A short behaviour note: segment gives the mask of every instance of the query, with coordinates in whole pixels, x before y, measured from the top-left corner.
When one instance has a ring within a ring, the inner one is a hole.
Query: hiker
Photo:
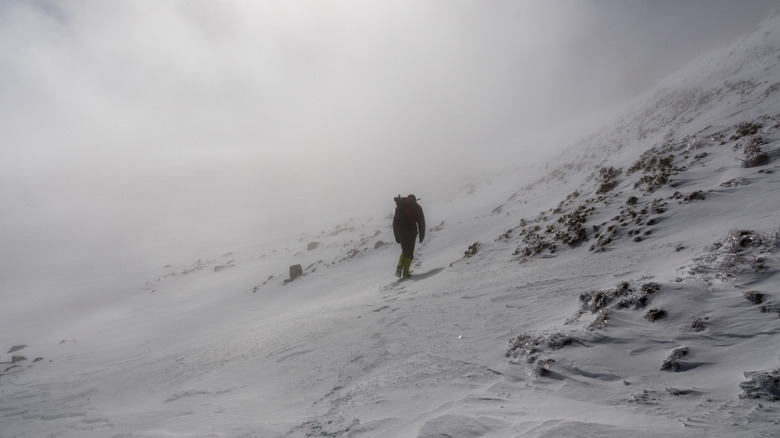
[[[401,244],[402,252],[399,259],[396,272],[396,276],[406,278],[410,277],[409,269],[414,258],[414,254],[415,241],[419,233],[419,241],[423,242],[425,235],[425,222],[422,207],[417,203],[417,199],[414,194],[410,194],[406,197],[398,196],[394,198],[396,204],[396,208],[393,220],[393,229],[396,242]]]

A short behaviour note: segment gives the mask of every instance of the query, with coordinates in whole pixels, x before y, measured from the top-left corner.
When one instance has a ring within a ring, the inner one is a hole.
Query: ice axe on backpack
[[[416,202],[417,201],[421,200],[423,198],[417,198],[414,194],[410,194],[405,198],[408,198]],[[394,198],[394,201],[398,202],[399,200],[403,198],[400,194],[398,196]]]

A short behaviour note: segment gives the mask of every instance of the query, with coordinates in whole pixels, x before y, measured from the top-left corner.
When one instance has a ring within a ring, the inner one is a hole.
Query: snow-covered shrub
[[[687,395],[692,393],[695,391],[691,389],[684,389],[669,387],[667,387],[666,390],[670,395],[677,396]]]
[[[754,304],[762,304],[765,294],[762,293],[757,291],[746,291],[744,292],[743,293],[744,297],[749,301]]]
[[[760,84],[753,80],[738,80],[733,82],[727,81],[724,84],[725,88],[730,92],[734,92],[739,95],[743,96],[751,94]]]
[[[588,325],[588,329],[592,330],[596,330],[605,328],[609,323],[612,313],[608,309],[604,309],[599,312],[593,322]]]
[[[666,210],[664,207],[668,204],[662,200],[664,199],[657,198],[652,201],[651,208],[652,212],[658,214],[664,213]]]
[[[650,283],[646,283],[641,286],[641,292],[645,294],[652,294],[657,292],[661,290],[661,285],[655,282],[648,282]]]
[[[754,272],[764,272],[768,270],[767,262],[762,255],[771,252],[777,246],[778,236],[776,232],[770,235],[756,232],[751,230],[745,230],[731,229],[725,238],[706,247],[703,254],[694,260],[694,265],[688,269],[691,275],[715,272],[715,277],[724,281],[735,276],[746,268],[750,268]]]
[[[770,163],[770,158],[768,154],[763,151],[763,145],[767,143],[759,136],[755,136],[750,138],[742,145],[745,158],[741,160],[742,167],[749,168],[763,166]]]
[[[505,353],[505,357],[512,358],[517,358],[521,354],[530,354],[536,351],[536,345],[538,345],[538,339],[536,339],[530,335],[526,334],[521,334],[509,340],[509,347]]]
[[[741,159],[741,166],[745,168],[759,167],[768,164],[771,160],[769,155],[763,151],[763,147],[766,143],[762,136],[758,135],[764,124],[758,123],[742,122],[736,126],[734,135],[729,138],[732,140],[741,140],[734,145],[733,149],[736,150],[742,149],[744,154],[744,159]]]
[[[768,154],[763,152],[760,152],[755,154],[747,156],[742,162],[742,167],[747,168],[758,167],[766,165],[770,163],[770,158]]]
[[[699,190],[700,191],[695,191],[685,196],[683,199],[684,202],[690,202],[696,200],[705,200],[706,198],[703,192]]]
[[[527,334],[521,334],[509,340],[509,347],[505,353],[505,357],[510,358],[510,363],[517,364],[526,363],[532,366],[529,372],[538,377],[550,376],[550,368],[556,361],[547,355],[548,351],[558,350],[572,343],[573,339],[569,336],[559,332],[546,336],[534,336]],[[517,359],[524,358],[523,362]]]
[[[748,140],[744,142],[743,147],[744,153],[748,156],[755,155],[762,152],[762,146],[766,144],[762,136],[752,136]]]
[[[738,124],[735,128],[735,134],[731,138],[731,140],[737,140],[743,137],[757,134],[762,127],[762,125],[758,123],[743,122]]]
[[[539,377],[548,377],[551,373],[551,368],[555,361],[549,357],[545,359],[536,361],[534,368],[534,374]]]
[[[464,253],[464,258],[469,258],[477,254],[479,246],[480,246],[480,242],[476,242],[469,246],[469,247]]]
[[[746,179],[742,177],[737,177],[739,178],[734,178],[728,181],[724,182],[720,184],[722,187],[735,187],[744,186],[750,184],[750,182]]]
[[[691,328],[696,332],[700,332],[706,329],[707,325],[706,324],[706,320],[709,318],[698,318],[691,323]]]
[[[645,313],[644,318],[652,322],[653,322],[664,319],[667,317],[667,313],[665,310],[661,309],[650,309]]]
[[[668,371],[680,371],[681,366],[679,360],[684,357],[686,357],[689,353],[688,347],[681,347],[672,351],[668,358],[663,362],[661,366],[661,370]]]
[[[763,399],[774,402],[780,400],[780,369],[776,369],[772,371],[749,372],[743,373],[747,380],[738,384],[743,391],[740,395],[740,399]]]
[[[605,193],[611,191],[617,184],[617,177],[622,173],[622,169],[616,169],[610,166],[611,167],[603,167],[599,169],[599,177],[600,185],[596,193]]]
[[[607,247],[622,235],[625,228],[632,227],[626,234],[629,237],[633,237],[633,240],[638,242],[643,240],[643,236],[648,236],[652,234],[652,230],[647,230],[642,228],[643,225],[651,226],[657,224],[657,218],[647,218],[651,214],[659,214],[664,212],[666,203],[661,199],[656,199],[639,206],[637,197],[632,195],[620,209],[619,214],[614,217],[610,221],[594,227],[594,232],[593,237],[597,240],[590,247],[591,251],[598,252],[605,251]]]
[[[642,154],[639,159],[628,168],[627,173],[629,175],[635,172],[642,171],[643,174],[638,181],[634,184],[634,188],[643,188],[645,192],[650,193],[667,184],[672,173],[675,169],[673,165],[674,161],[674,155],[663,155],[668,152],[669,147],[659,149],[655,148],[651,149]]]
[[[635,290],[629,282],[620,282],[614,288],[606,290],[599,290],[581,293],[579,297],[581,309],[580,314],[587,312],[596,313],[608,308],[621,309],[632,308],[636,309],[644,307],[650,302],[650,296],[658,291],[662,288],[658,283],[652,282],[643,284],[640,288],[640,293],[636,295]]]
[[[557,242],[574,247],[588,239],[588,234],[585,225],[589,216],[596,211],[595,207],[587,205],[593,200],[588,200],[567,213],[562,214],[563,203],[557,208],[548,212],[552,214],[559,215],[557,219],[548,223],[543,227],[541,224],[551,219],[546,212],[541,212],[535,220],[536,224],[532,225],[526,224],[520,226],[520,230],[517,235],[521,240],[522,244],[515,250],[513,254],[520,257],[521,261],[546,252],[553,254],[557,251]],[[511,238],[515,228],[501,235],[498,240]]]
[[[595,313],[605,308],[613,301],[614,297],[611,290],[596,290],[598,291],[585,292],[580,294],[579,297],[581,304],[582,311],[588,311],[592,313]]]
[[[579,321],[582,315],[587,313],[596,314],[595,319],[586,327],[590,330],[604,329],[608,324],[613,312],[624,310],[637,310],[645,307],[650,303],[652,295],[662,290],[660,284],[652,282],[642,284],[637,292],[635,287],[627,280],[619,283],[612,289],[590,291],[579,294],[580,310],[566,322],[567,325],[574,324]]]
[[[527,334],[521,334],[509,340],[509,347],[504,355],[509,358],[517,358],[522,355],[530,357],[537,353],[547,350],[558,350],[569,345],[574,341],[571,337],[560,332],[556,332],[548,336],[534,336]]]
[[[521,256],[521,258],[526,259],[542,253],[546,251],[552,254],[556,252],[557,248],[556,244],[546,239],[539,225],[528,228],[524,228],[519,235],[522,236],[522,245],[515,250],[513,254],[516,256]]]
[[[595,211],[595,208],[581,205],[572,212],[561,216],[558,220],[558,224],[563,224],[564,228],[555,232],[555,239],[570,246],[576,246],[587,239],[587,232],[584,226],[587,220],[587,217]]]
[[[562,201],[559,204],[552,212],[554,214],[561,214],[564,209],[574,204],[575,201],[580,195],[579,191],[576,190],[570,194]]]

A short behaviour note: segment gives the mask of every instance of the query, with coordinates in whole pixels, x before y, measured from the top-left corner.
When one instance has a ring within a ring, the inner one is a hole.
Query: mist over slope
[[[778,174],[780,151],[780,17],[774,17],[751,36],[696,61],[657,90],[637,100],[622,117],[561,154],[544,169],[523,169],[475,178],[439,201],[419,192],[430,228],[413,267],[417,279],[397,282],[392,276],[398,253],[390,227],[391,206],[369,218],[346,218],[334,227],[304,234],[275,247],[221,249],[173,263],[151,251],[149,257],[160,264],[108,277],[109,289],[94,290],[79,281],[61,285],[58,309],[31,304],[3,310],[0,381],[1,436],[128,437],[199,436],[253,437],[352,436],[491,436],[777,436],[780,365]],[[305,275],[288,283],[288,267],[300,263]]]

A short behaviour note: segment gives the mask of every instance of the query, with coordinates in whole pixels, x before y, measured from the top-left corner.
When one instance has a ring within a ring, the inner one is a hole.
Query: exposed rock
[[[10,348],[8,352],[7,352],[8,354],[13,353],[20,350],[28,347],[28,345],[24,344],[19,344],[21,345],[16,345]]]
[[[310,251],[316,249],[320,244],[319,242],[313,241],[314,242],[310,242],[307,246],[307,250]]]
[[[290,278],[289,279],[285,281],[285,284],[295,280],[297,278],[303,275],[303,270],[301,265],[297,264],[295,265],[290,266],[289,270],[290,274]]]

